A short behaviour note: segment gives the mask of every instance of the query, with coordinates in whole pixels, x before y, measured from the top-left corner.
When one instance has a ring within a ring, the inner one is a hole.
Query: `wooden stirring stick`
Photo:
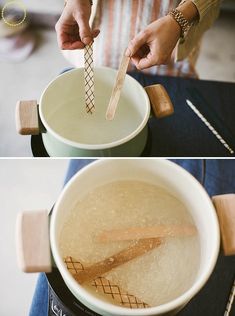
[[[107,110],[106,115],[106,119],[109,120],[113,120],[117,107],[120,97],[126,74],[130,60],[130,57],[125,56],[125,52],[122,58],[122,60],[120,64],[114,87],[112,91],[112,92],[109,104]]]
[[[96,241],[103,243],[115,241],[121,241],[136,240],[148,238],[157,238],[170,237],[191,236],[197,233],[196,226],[188,224],[186,225],[159,225],[148,227],[135,227],[105,231],[101,233],[96,237]]]
[[[136,258],[152,250],[157,247],[162,243],[161,239],[157,238],[150,238],[137,241],[135,244],[104,260],[96,263],[87,268],[83,271],[81,271],[74,275],[74,278],[81,284],[91,280],[108,272],[115,268]]]

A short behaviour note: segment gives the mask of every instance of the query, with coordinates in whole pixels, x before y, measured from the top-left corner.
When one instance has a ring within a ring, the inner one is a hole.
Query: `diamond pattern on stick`
[[[93,58],[93,43],[89,43],[91,44],[85,46],[84,51],[84,71],[85,91],[85,98],[86,112],[91,114],[94,112],[95,108],[94,86],[94,77]]]
[[[95,287],[98,292],[108,296],[124,307],[136,309],[141,308],[146,308],[151,307],[133,295],[130,294],[126,291],[122,289],[116,284],[110,282],[107,278],[100,276],[89,282],[91,286]],[[85,268],[83,264],[77,260],[69,256],[63,259],[66,264],[67,268],[72,275],[85,270]]]

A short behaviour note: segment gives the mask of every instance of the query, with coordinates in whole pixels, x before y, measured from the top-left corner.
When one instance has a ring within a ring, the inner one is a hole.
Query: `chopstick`
[[[234,154],[234,150],[230,147],[224,139],[218,132],[210,123],[202,114],[191,101],[187,99],[186,102],[187,104],[192,110],[199,118],[208,128],[220,142],[230,153],[230,154]]]
[[[226,304],[226,309],[224,315],[225,316],[229,316],[231,311],[235,296],[235,280],[234,280],[230,293],[227,305]]]

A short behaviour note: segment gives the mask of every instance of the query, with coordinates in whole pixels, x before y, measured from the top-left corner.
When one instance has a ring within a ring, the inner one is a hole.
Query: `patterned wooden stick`
[[[93,58],[93,43],[89,43],[91,44],[85,46],[84,51],[84,71],[85,91],[85,98],[86,112],[92,114],[95,110],[95,105],[94,86],[94,77]]]
[[[230,153],[230,154],[234,154],[234,150],[230,147],[222,137],[208,121],[197,108],[193,105],[191,101],[187,100],[186,101],[187,104],[193,111],[201,120],[215,136],[221,143]]]
[[[113,283],[106,278],[104,277],[98,277],[89,282],[89,286],[95,287],[96,291],[105,295],[111,299],[115,300],[116,302],[117,303],[125,307],[130,308],[146,308],[150,307],[150,306],[135,296],[120,288],[117,284]],[[69,256],[63,259],[66,264],[67,268],[72,275],[74,276],[82,271],[85,271],[86,268],[84,267],[82,263],[73,258]]]

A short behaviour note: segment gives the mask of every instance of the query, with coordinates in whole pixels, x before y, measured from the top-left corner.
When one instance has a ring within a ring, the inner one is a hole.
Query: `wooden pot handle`
[[[18,101],[16,105],[16,128],[18,133],[22,135],[36,135],[40,134],[40,130],[39,119],[37,102],[36,100],[33,100],[29,101]]]
[[[212,200],[216,209],[220,226],[221,235],[222,243],[223,250],[225,255],[235,255],[235,194],[227,194],[223,195],[219,195],[212,197]]]
[[[145,87],[145,91],[146,91],[150,100],[153,112],[157,118],[161,118],[169,116],[173,114],[174,112],[174,108],[170,98],[167,92],[163,86],[159,84],[155,84],[157,85],[153,85]]]
[[[37,211],[28,211],[22,212],[17,216],[16,236],[17,248],[16,246],[19,266],[24,272],[50,272],[52,268],[51,267],[50,242],[49,244],[49,219],[47,210],[41,210]]]

